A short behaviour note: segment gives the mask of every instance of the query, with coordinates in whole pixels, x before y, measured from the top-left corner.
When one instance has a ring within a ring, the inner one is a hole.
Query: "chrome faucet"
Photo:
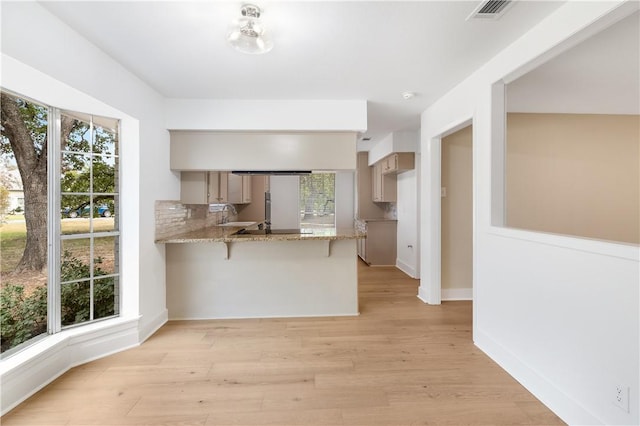
[[[221,223],[223,224],[228,223],[229,220],[228,215],[229,209],[233,215],[237,215],[237,211],[234,205],[230,203],[227,203],[222,206],[222,219]],[[227,213],[226,217],[225,215],[225,210]]]

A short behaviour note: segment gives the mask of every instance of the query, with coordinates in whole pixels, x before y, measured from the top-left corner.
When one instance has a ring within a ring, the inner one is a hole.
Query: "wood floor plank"
[[[284,411],[231,412],[217,413],[210,414],[205,426],[251,425],[262,426],[294,426],[303,425],[332,426],[343,425],[342,410],[333,408],[335,409],[288,410]]]
[[[163,425],[170,426],[253,425],[429,425],[464,424],[503,425],[548,425],[563,424],[561,420],[474,345],[472,341],[472,307],[470,302],[446,302],[438,306],[424,305],[416,296],[418,283],[393,267],[372,268],[360,263],[358,268],[360,317],[342,317],[185,321],[170,321],[139,347],[74,368],[3,417],[1,425],[85,425]]]

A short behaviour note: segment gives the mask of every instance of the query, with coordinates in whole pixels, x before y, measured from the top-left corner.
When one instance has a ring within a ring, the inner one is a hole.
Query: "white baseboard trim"
[[[396,267],[406,274],[410,276],[412,278],[416,279],[420,278],[417,275],[415,268],[400,260],[401,259],[396,259]]]
[[[168,310],[164,309],[162,312],[146,324],[141,324],[139,328],[139,342],[141,343],[145,341],[150,337],[160,328],[168,321]]]
[[[360,316],[359,311],[354,313],[340,313],[318,314],[313,314],[307,315],[303,314],[281,315],[268,315],[246,316],[230,316],[208,317],[173,317],[169,319],[172,321],[195,321],[218,320],[226,320],[249,319],[268,319],[291,318],[309,318],[332,317],[351,317]]]
[[[418,294],[417,296],[423,303],[428,304],[428,300],[426,292],[426,289],[422,287],[422,285],[421,284],[418,288]]]
[[[441,291],[441,300],[447,301],[473,300],[473,288],[442,288]]]
[[[0,415],[4,415],[12,409],[73,367],[138,345],[138,318],[130,319],[118,318],[66,330],[52,336],[48,336],[19,352],[0,362],[1,398]]]
[[[593,424],[607,424],[591,413],[583,406],[555,386],[551,381],[539,374],[532,368],[523,362],[506,348],[481,331],[476,329],[474,334],[476,346],[484,352],[502,368],[519,382],[530,392],[564,421],[568,424],[584,425]]]

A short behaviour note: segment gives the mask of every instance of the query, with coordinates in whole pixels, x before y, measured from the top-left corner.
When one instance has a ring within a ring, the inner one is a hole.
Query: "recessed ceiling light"
[[[408,100],[414,98],[416,94],[413,92],[404,92],[403,91],[402,96],[404,100]]]

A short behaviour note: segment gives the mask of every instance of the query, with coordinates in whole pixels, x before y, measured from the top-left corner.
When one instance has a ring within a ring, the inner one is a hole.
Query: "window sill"
[[[125,318],[120,317],[111,319],[68,329],[62,331],[53,335],[46,336],[5,359],[0,360],[0,377],[14,369],[28,362],[43,353],[53,349],[62,344],[74,344],[76,340],[92,339],[101,335],[114,333],[115,329],[123,328],[128,328],[127,325],[137,324],[138,318]]]
[[[73,367],[139,345],[139,316],[125,318],[119,317],[61,331],[55,335],[47,336],[26,347],[22,350],[0,361],[0,379],[3,385],[1,389],[1,399],[2,403],[0,415],[4,415],[8,411]]]
[[[586,252],[636,261],[640,261],[640,247],[635,244],[594,239],[535,231],[525,230],[522,229],[494,226],[489,227],[489,233],[496,236],[527,241]]]

